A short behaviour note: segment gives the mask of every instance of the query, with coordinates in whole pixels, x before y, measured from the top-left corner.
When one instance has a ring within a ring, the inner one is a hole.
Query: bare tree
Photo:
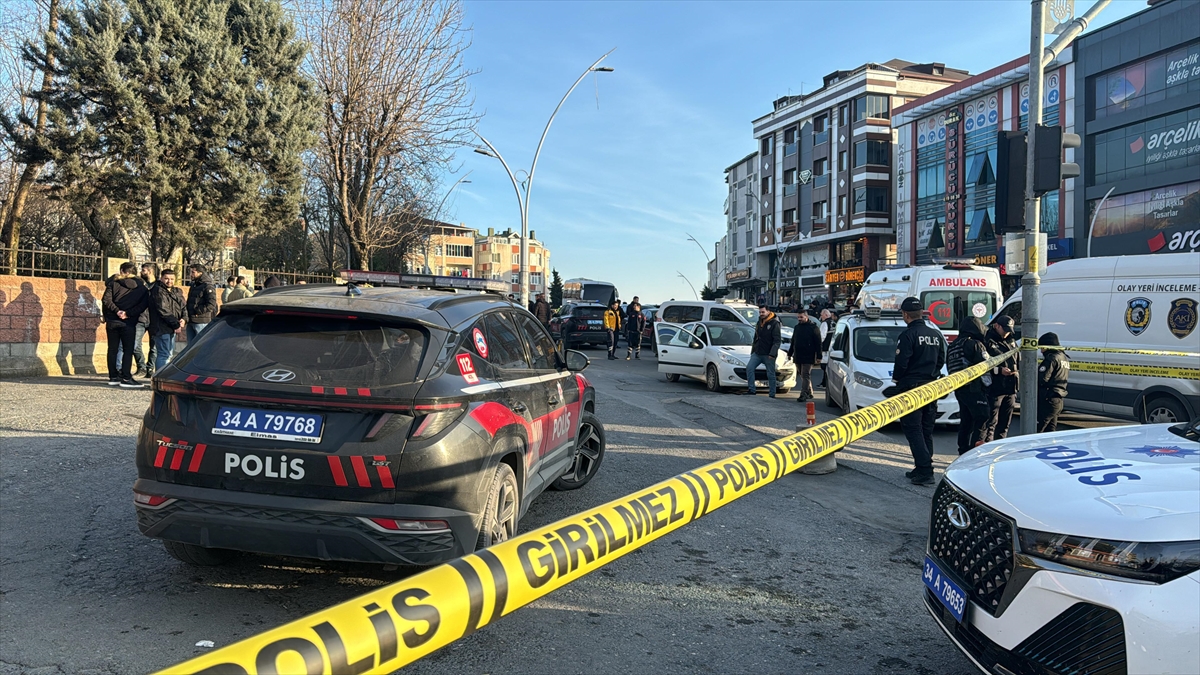
[[[339,227],[347,234],[351,265],[369,270],[375,253],[389,248],[407,249],[420,240],[420,228],[438,179],[453,157],[453,151],[467,141],[476,118],[468,85],[469,72],[461,60],[469,42],[458,0],[313,0],[302,11],[312,51],[307,65],[323,100],[321,139],[316,152],[315,172],[328,190]]]

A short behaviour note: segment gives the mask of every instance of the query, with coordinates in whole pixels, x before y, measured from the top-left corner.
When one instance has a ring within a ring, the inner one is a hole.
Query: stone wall
[[[107,342],[101,318],[100,302],[104,291],[104,282],[0,275],[0,378],[89,374],[107,374],[106,358]],[[147,337],[143,350],[149,350]]]

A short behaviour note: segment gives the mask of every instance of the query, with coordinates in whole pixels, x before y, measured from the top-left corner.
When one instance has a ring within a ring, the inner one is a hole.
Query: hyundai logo
[[[274,369],[262,373],[262,379],[271,382],[279,383],[291,381],[296,377],[295,373],[291,371],[282,369]]]
[[[949,505],[946,510],[946,514],[952,525],[961,530],[967,529],[971,524],[971,519],[968,511],[964,505],[955,501]]]

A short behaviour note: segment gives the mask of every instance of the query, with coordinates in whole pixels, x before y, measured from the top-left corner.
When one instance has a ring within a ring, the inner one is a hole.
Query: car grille
[[[926,604],[963,649],[989,672],[1009,672],[1015,675],[1126,675],[1127,667],[1123,622],[1117,611],[1087,603],[1076,603],[1027,638],[1011,651],[1001,648],[973,625],[958,623],[930,591],[926,590]]]
[[[454,537],[451,531],[425,533],[403,532],[381,532],[367,525],[356,517],[300,511],[269,509],[195,501],[177,500],[157,509],[137,508],[138,527],[145,532],[168,517],[176,515],[199,515],[222,516],[268,521],[355,530],[383,546],[401,554],[424,553],[437,553],[454,549]]]
[[[1006,518],[990,510],[957,490],[947,481],[943,479],[934,495],[930,524],[929,551],[951,572],[966,584],[970,599],[993,616],[997,616],[1003,593],[1014,567],[1013,524]],[[954,503],[962,504],[971,518],[966,529],[960,529],[950,522],[947,510]]]

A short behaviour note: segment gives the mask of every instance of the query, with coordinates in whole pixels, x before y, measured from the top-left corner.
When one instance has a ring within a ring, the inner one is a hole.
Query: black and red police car
[[[581,372],[589,362],[581,352],[558,352],[549,334],[527,310],[513,305],[487,280],[345,271],[350,284],[280,287],[227,305],[203,333],[154,378],[152,402],[145,415],[138,442],[134,488],[139,527],[144,535],[160,539],[175,558],[197,565],[220,564],[235,550],[323,559],[426,565],[448,560],[512,537],[532,500],[546,488],[573,490],[593,479],[603,459],[606,435],[595,413],[595,391]],[[397,285],[359,287],[361,281]]]

